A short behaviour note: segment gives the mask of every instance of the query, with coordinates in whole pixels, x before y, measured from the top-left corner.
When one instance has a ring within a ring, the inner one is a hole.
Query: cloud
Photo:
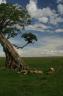
[[[37,7],[37,1],[31,0],[30,0],[29,5],[28,3],[26,7],[28,11],[32,18],[36,18],[43,23],[49,23],[55,25],[59,23],[59,22],[63,22],[62,21],[61,15],[60,17],[59,14],[56,13],[56,10],[54,10],[49,7],[44,8],[40,9]],[[62,6],[58,5],[58,11],[62,13],[63,13],[62,10],[63,12],[63,6],[61,5]]]
[[[57,0],[58,5],[57,6],[58,11],[60,15],[63,15],[63,0]]]
[[[6,0],[0,0],[0,5],[2,3],[6,3]]]
[[[56,29],[55,32],[63,32],[63,29]]]
[[[31,16],[37,18],[49,16],[54,14],[53,11],[54,10],[52,10],[48,7],[42,9],[38,9],[36,2],[34,0],[30,0],[29,4],[26,6],[26,7],[28,11]]]
[[[49,22],[48,21],[48,18],[47,17],[46,17],[39,18],[39,21],[45,23]]]
[[[50,27],[51,28],[52,27],[44,24],[38,23],[34,23],[36,24],[30,25],[25,27],[26,30],[32,30],[44,32],[44,31],[48,31]],[[50,31],[51,31],[51,30],[50,29]]]
[[[57,2],[63,1],[61,0],[57,0]]]
[[[62,3],[63,1],[63,0],[57,0],[57,3]]]
[[[63,12],[63,4],[58,4],[57,8],[58,6],[58,11],[62,16]]]

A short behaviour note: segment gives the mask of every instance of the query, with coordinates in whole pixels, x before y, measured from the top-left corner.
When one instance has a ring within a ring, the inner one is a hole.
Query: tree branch
[[[21,48],[22,49],[28,45],[30,43],[27,42],[26,44],[21,47],[22,46],[18,46],[15,44],[12,45],[14,46],[18,49]]]

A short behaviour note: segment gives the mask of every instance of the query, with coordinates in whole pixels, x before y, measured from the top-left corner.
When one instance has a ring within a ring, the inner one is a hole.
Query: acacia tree
[[[14,47],[14,46],[18,48],[22,48],[26,46],[25,45],[29,45],[27,44],[32,43],[33,40],[37,41],[37,39],[35,35],[31,33],[22,33],[22,30],[24,30],[26,25],[30,24],[30,17],[26,9],[25,9],[20,6],[9,4],[0,4],[0,42],[2,46],[6,56],[6,64],[5,62],[6,66],[7,67],[11,68],[12,65],[16,65],[19,69],[20,70],[25,68],[26,67],[22,62],[22,60],[18,53],[16,51]],[[11,41],[10,43],[9,38],[13,37],[13,39],[16,35],[20,34],[21,34],[21,37],[25,39],[26,42],[27,40],[27,43],[23,46],[21,47],[19,47],[16,45],[11,44]]]

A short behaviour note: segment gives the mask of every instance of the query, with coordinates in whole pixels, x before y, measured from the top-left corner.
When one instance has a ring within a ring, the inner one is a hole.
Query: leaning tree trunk
[[[9,41],[9,40],[5,38],[5,37],[1,32],[0,35],[0,42],[3,47],[4,53],[5,51],[6,59],[6,67],[12,68],[10,67],[15,66],[19,69],[19,71],[27,67],[26,65],[22,63],[22,59],[21,58],[13,46]]]
[[[5,66],[6,68],[10,68],[10,70],[12,66],[15,65],[16,67],[15,61],[14,63],[12,57],[7,48],[4,47],[4,45],[1,46],[3,46],[3,50],[5,54],[6,58],[5,62]]]

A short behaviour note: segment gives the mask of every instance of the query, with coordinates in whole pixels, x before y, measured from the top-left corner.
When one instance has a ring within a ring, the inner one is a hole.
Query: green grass
[[[50,57],[46,58],[24,58],[24,61],[32,68],[36,68],[44,71],[44,74],[43,75],[33,74],[24,75],[22,74],[18,74],[15,72],[13,72],[7,69],[3,68],[5,59],[4,58],[0,58],[0,96],[63,96],[63,57]],[[46,74],[47,71],[49,67],[54,67],[56,71],[54,72],[56,73],[50,74]]]

